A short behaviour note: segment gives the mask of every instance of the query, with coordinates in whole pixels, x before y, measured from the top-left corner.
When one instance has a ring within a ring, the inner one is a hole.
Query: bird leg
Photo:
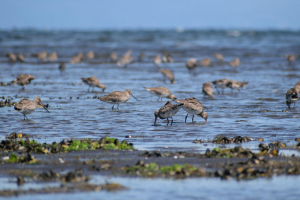
[[[185,118],[185,124],[188,116],[188,113]]]
[[[24,115],[24,121],[26,117],[27,120],[29,120],[25,114]]]
[[[92,87],[92,93],[94,91],[94,87]]]
[[[88,92],[89,92],[90,87],[89,85]]]
[[[173,118],[171,116],[172,121],[171,122],[171,127],[173,123]]]
[[[119,109],[119,103],[117,109],[118,111]]]
[[[220,92],[217,87],[214,88],[217,90],[218,94],[220,94]]]
[[[159,101],[160,97],[156,100]]]
[[[192,117],[192,122],[194,122],[194,114]]]
[[[169,123],[169,119],[167,117],[167,126]]]
[[[114,105],[113,103],[112,109],[113,111],[114,107],[115,103]]]

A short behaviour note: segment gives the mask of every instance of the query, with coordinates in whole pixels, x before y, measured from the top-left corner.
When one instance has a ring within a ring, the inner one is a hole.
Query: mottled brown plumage
[[[125,66],[125,67],[133,61],[134,57],[132,56],[131,55],[131,50],[128,50],[119,60],[117,63],[117,65],[118,67]]]
[[[192,97],[193,98],[186,98],[185,100],[181,100],[177,99],[176,101],[179,103],[183,103],[184,104],[182,108],[187,112],[187,114],[185,118],[185,123],[189,113],[193,115],[192,120],[193,123],[194,119],[194,115],[200,116],[201,117],[205,119],[205,122],[207,122],[208,115],[204,110],[203,106],[196,98]]]
[[[289,109],[290,107],[290,106],[293,102],[294,104],[294,108],[295,106],[295,104],[298,99],[299,99],[299,95],[296,90],[295,88],[292,88],[288,90],[286,94],[286,103]]]
[[[235,68],[240,65],[240,61],[239,58],[237,58],[235,59],[230,62],[229,61],[229,65],[233,68]]]
[[[204,95],[207,95],[211,98],[213,98],[213,90],[212,86],[210,82],[205,82],[207,83],[203,83],[202,92]]]
[[[222,90],[222,93],[224,93],[224,90],[227,86],[228,81],[227,78],[224,78],[219,80],[213,81],[212,80],[212,85],[213,83],[216,89],[217,89],[218,93],[220,93],[218,89],[219,88],[223,89]]]
[[[51,53],[48,55],[48,60],[51,62],[53,62],[57,60],[58,58],[57,54],[55,51]]]
[[[47,51],[42,51],[44,52],[40,52],[34,55],[38,58],[37,59],[44,61],[42,62],[46,62],[47,56]]]
[[[25,59],[22,53],[20,53],[19,55],[18,53],[17,60],[21,62],[25,62]]]
[[[102,91],[103,93],[106,88],[106,86],[102,84],[101,84],[100,80],[93,76],[89,77],[91,78],[81,78],[83,82],[89,85],[88,91],[88,93],[91,86],[92,88],[92,92],[94,89],[94,87],[102,88]]]
[[[199,64],[202,66],[209,66],[211,63],[211,59],[209,58],[203,58],[205,59],[201,60]]]
[[[50,113],[47,109],[42,103],[40,97],[35,97],[33,101],[32,101],[28,99],[23,99],[15,105],[14,110],[15,110],[23,114],[24,116],[24,121],[27,117],[26,114],[30,114],[35,111],[35,110],[38,105],[43,107],[48,113]]]
[[[81,62],[81,61],[84,56],[82,52],[79,52],[77,55],[73,56],[70,62],[70,63],[75,64],[77,64]]]
[[[100,100],[108,103],[113,104],[112,111],[116,103],[118,105],[117,109],[119,109],[119,105],[128,101],[130,96],[128,95],[130,95],[136,99],[137,101],[136,97],[134,97],[129,89],[126,89],[124,92],[120,91],[116,91],[102,97],[98,98]]]
[[[229,80],[226,85],[228,87],[232,90],[236,90],[240,91],[240,88],[244,88],[245,89],[248,83],[249,82],[241,82],[234,80]]]
[[[158,68],[158,69],[162,74],[164,77],[164,81],[169,80],[170,80],[170,81],[173,85],[175,82],[175,78],[173,72],[169,69],[164,69]]]
[[[223,62],[223,55],[219,53],[215,53],[214,56],[216,60]]]
[[[185,65],[188,70],[192,70],[196,69],[197,65],[197,59],[196,58],[192,58],[188,60]]]
[[[172,116],[174,116],[180,109],[183,105],[184,104],[180,103],[176,105],[172,104],[169,100],[163,107],[158,110],[156,110],[154,114],[155,118],[154,125],[156,125],[157,118],[163,119],[167,119],[167,126],[169,123],[169,118],[171,118],[171,124],[172,126],[173,120]]]
[[[173,63],[174,61],[170,54],[165,52],[163,52],[163,56],[162,59],[164,63]]]
[[[292,62],[296,60],[296,59],[295,55],[285,55],[285,57],[288,62]]]
[[[298,82],[294,87],[296,91],[298,94],[299,96],[300,90],[300,82]]]
[[[118,58],[117,54],[114,52],[113,51],[110,55],[110,58],[111,62],[116,62]]]
[[[6,55],[8,57],[11,62],[16,62],[17,59],[14,53],[11,52]]]
[[[161,62],[161,57],[158,53],[153,59],[154,64],[158,66],[160,65],[162,61]]]
[[[87,51],[86,58],[89,59],[94,59],[95,58],[95,54],[94,53],[91,49],[88,53]]]
[[[159,97],[157,100],[157,101],[161,98],[162,101],[162,98],[168,98],[174,101],[175,99],[176,101],[176,99],[175,95],[171,94],[171,91],[167,88],[163,87],[159,87],[149,88],[144,87],[147,91],[152,92],[150,93]]]
[[[21,74],[23,75],[19,75],[16,79],[11,82],[11,84],[16,84],[22,86],[23,91],[25,89],[25,85],[28,85],[31,81],[35,79],[35,77],[29,74]]]

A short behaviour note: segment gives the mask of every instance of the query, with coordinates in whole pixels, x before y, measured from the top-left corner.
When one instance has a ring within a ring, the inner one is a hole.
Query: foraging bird
[[[299,96],[300,90],[300,82],[298,82],[294,87],[296,91],[298,94]]]
[[[55,51],[51,53],[48,55],[48,59],[51,63],[52,62],[56,61],[58,57],[57,58],[57,54]]]
[[[157,66],[159,66],[160,65],[162,61],[161,62],[161,58],[159,54],[157,54],[153,59],[154,64]]]
[[[118,58],[117,54],[114,52],[113,51],[110,55],[110,58],[111,62],[116,62]]]
[[[130,96],[128,95],[130,95],[136,99],[137,101],[139,100],[135,97],[133,95],[129,89],[126,89],[124,92],[120,91],[116,91],[102,97],[98,98],[100,100],[108,103],[113,104],[112,110],[114,109],[114,105],[116,104],[118,105],[117,109],[119,110],[119,105],[128,101]]]
[[[83,54],[84,53],[80,52],[75,56],[73,56],[70,62],[70,63],[75,64],[80,63],[82,58],[83,58]]]
[[[175,80],[173,72],[169,69],[164,69],[158,68],[158,69],[162,74],[164,77],[164,81],[169,80],[170,80],[171,84],[174,84],[175,82]]]
[[[19,55],[18,53],[17,60],[21,62],[25,62],[25,59],[22,53],[20,53]]]
[[[223,89],[222,90],[222,95],[224,92],[224,90],[227,86],[228,81],[227,78],[224,78],[219,80],[213,81],[212,80],[212,85],[213,83],[216,89],[217,89],[218,93],[220,93],[218,89],[219,88]]]
[[[29,120],[26,115],[26,114],[30,114],[35,111],[36,107],[39,106],[43,107],[48,113],[50,113],[47,109],[42,103],[40,97],[35,97],[33,101],[32,101],[28,99],[22,99],[20,102],[15,105],[14,110],[18,111],[24,115],[24,121],[26,117],[26,119]]]
[[[211,63],[211,59],[209,58],[203,58],[205,59],[201,60],[199,64],[202,66],[209,66]]]
[[[163,52],[163,56],[162,59],[164,63],[173,63],[174,61],[170,54],[169,54],[165,52]]]
[[[5,55],[8,57],[10,61],[15,62],[16,62],[17,59],[14,53],[11,52]]]
[[[196,58],[192,58],[188,60],[185,65],[188,70],[192,70],[196,69],[197,65],[197,59]]]
[[[35,79],[35,77],[29,74],[23,74],[21,75],[17,76],[19,77],[15,77],[17,78],[10,83],[12,84],[16,84],[22,86],[22,90],[26,89],[25,88],[25,85],[28,85],[31,81]]]
[[[207,83],[203,83],[202,92],[204,95],[207,95],[211,98],[213,98],[213,90],[212,86],[210,82],[205,82]]]
[[[81,78],[84,83],[89,85],[88,91],[88,93],[91,86],[92,88],[92,92],[94,89],[94,87],[102,88],[102,91],[103,93],[106,88],[106,86],[102,84],[101,84],[100,80],[93,76],[89,77],[91,78]]]
[[[44,62],[46,62],[47,55],[47,51],[42,51],[44,52],[40,52],[36,54],[33,55],[37,57],[37,59],[42,60]]]
[[[216,60],[223,62],[223,55],[219,53],[215,53],[214,56]]]
[[[230,62],[229,61],[229,65],[233,68],[235,68],[240,65],[240,61],[239,58],[237,58],[235,59]]]
[[[173,122],[173,118],[172,118],[180,109],[185,104],[180,103],[175,105],[171,103],[168,101],[163,107],[158,110],[156,110],[154,114],[155,118],[154,125],[156,125],[157,118],[159,117],[161,119],[167,119],[167,126],[169,123],[169,118],[171,118],[171,126]]]
[[[295,55],[285,55],[285,57],[288,62],[292,62],[296,60],[296,59]]]
[[[95,56],[93,51],[91,49],[88,53],[87,51],[86,58],[89,59],[94,59]]]
[[[299,96],[295,88],[292,88],[288,90],[286,94],[286,103],[289,109],[290,107],[290,106],[293,102],[294,104],[294,108],[295,106],[296,101],[299,99]]]
[[[187,112],[187,114],[185,118],[185,123],[189,113],[193,115],[192,120],[193,123],[194,119],[194,115],[195,115],[199,116],[205,119],[205,123],[207,122],[208,116],[208,115],[204,110],[203,106],[196,98],[192,97],[193,98],[186,98],[185,100],[181,100],[177,99],[176,102],[184,104],[182,108]]]
[[[133,61],[134,57],[132,56],[131,55],[131,50],[128,50],[119,60],[117,63],[118,68],[119,67],[123,66],[125,67]]]
[[[230,90],[236,90],[240,91],[239,87],[240,88],[242,88],[246,89],[248,82],[241,82],[233,80],[229,80],[226,85],[228,87],[232,89]]]
[[[157,100],[158,101],[159,101],[160,97],[162,102],[162,98],[168,98],[174,101],[175,99],[176,101],[176,99],[175,95],[171,94],[171,91],[167,88],[163,87],[159,87],[149,88],[144,87],[147,91],[152,92],[150,93],[159,97]]]

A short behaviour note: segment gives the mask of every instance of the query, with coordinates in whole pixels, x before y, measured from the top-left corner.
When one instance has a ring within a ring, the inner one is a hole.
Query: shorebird
[[[289,109],[291,107],[289,106],[293,103],[294,103],[294,107],[295,107],[295,103],[299,98],[299,96],[295,88],[292,88],[288,90],[286,94],[286,103]]]
[[[114,52],[113,51],[110,55],[110,58],[111,62],[116,62],[118,58],[117,54]]]
[[[135,97],[133,95],[129,89],[126,89],[124,92],[120,91],[116,91],[102,97],[98,98],[100,100],[108,103],[113,104],[112,110],[114,109],[114,105],[116,104],[118,105],[117,109],[119,110],[119,105],[128,101],[130,96],[128,95],[130,95],[136,99],[137,101],[139,100]]]
[[[187,112],[187,114],[185,118],[185,123],[189,113],[193,115],[192,120],[193,123],[194,119],[194,115],[200,116],[201,117],[205,119],[205,122],[207,122],[208,115],[204,110],[203,106],[196,98],[192,97],[193,98],[186,98],[185,100],[181,100],[177,99],[176,101],[179,103],[183,103],[184,104],[182,108]]]
[[[163,56],[162,59],[164,63],[173,63],[174,61],[170,54],[169,54],[165,52],[163,52]]]
[[[61,73],[65,71],[66,67],[65,63],[61,62],[63,63],[60,63],[58,69],[59,69]]]
[[[22,53],[20,53],[19,55],[18,53],[17,60],[21,62],[25,62],[25,59]]]
[[[106,88],[106,86],[100,83],[99,79],[95,78],[97,77],[92,76],[89,78],[81,78],[84,83],[89,85],[88,91],[88,93],[91,86],[92,88],[92,92],[94,89],[94,87],[102,88],[102,91],[103,93]]]
[[[209,58],[204,58],[204,59],[200,61],[200,65],[203,66],[209,66],[211,63],[211,59]]]
[[[158,68],[158,69],[162,74],[164,77],[164,81],[169,80],[170,80],[170,81],[173,85],[175,82],[175,80],[173,72],[169,69],[164,69]]]
[[[75,56],[73,56],[70,62],[73,64],[75,64],[80,63],[82,58],[83,58],[83,56],[82,52],[80,52]]]
[[[55,51],[51,53],[48,55],[48,59],[51,63],[52,62],[56,61],[58,57],[57,58],[57,54]]]
[[[197,65],[197,59],[196,58],[192,58],[188,60],[185,65],[186,67],[189,71],[192,70],[196,69]]]
[[[288,62],[292,62],[295,61],[296,58],[295,55],[285,55],[285,57]]]
[[[155,118],[154,125],[156,125],[157,118],[159,117],[161,119],[167,119],[167,126],[169,123],[169,118],[171,118],[171,126],[173,122],[173,120],[172,116],[174,116],[180,109],[185,104],[180,103],[175,105],[171,103],[168,101],[163,107],[158,110],[156,110],[154,114]]]
[[[43,60],[41,61],[45,62],[47,57],[47,52],[45,51],[41,52],[40,52],[36,54],[32,54],[38,58],[36,59]]]
[[[300,82],[298,82],[294,87],[296,91],[298,94],[299,97],[300,89]]]
[[[215,59],[221,62],[223,62],[223,55],[219,53],[215,53],[214,55]]]
[[[228,87],[232,89],[230,90],[236,90],[240,91],[239,87],[240,88],[242,88],[246,89],[246,87],[248,83],[249,82],[241,82],[233,80],[229,80],[226,85]]]
[[[162,102],[162,98],[168,98],[174,101],[175,99],[176,101],[176,99],[175,95],[171,94],[171,91],[167,88],[163,87],[159,87],[149,88],[144,87],[147,91],[152,92],[150,93],[159,97],[157,100],[158,102],[160,98]]]
[[[134,57],[132,56],[131,55],[131,50],[128,50],[119,60],[117,63],[118,68],[119,67],[123,66],[125,67],[133,61]]]
[[[228,82],[227,78],[224,78],[219,80],[213,81],[212,80],[212,85],[213,83],[216,89],[217,89],[218,93],[220,93],[218,89],[219,88],[223,89],[222,90],[222,95],[224,93],[224,89],[228,86],[226,86]]]
[[[235,68],[240,65],[240,61],[239,58],[237,58],[235,59],[230,62],[229,61],[229,65],[233,68]]]
[[[24,121],[25,119],[29,120],[26,115],[26,114],[30,114],[35,111],[36,107],[39,106],[43,107],[48,113],[50,113],[47,109],[42,103],[40,97],[35,97],[33,101],[32,101],[28,99],[23,99],[15,105],[14,110],[18,111],[24,115]]]
[[[11,52],[5,55],[9,58],[10,61],[15,62],[16,62],[17,59],[16,58],[15,54]]]
[[[203,83],[202,92],[204,95],[207,95],[211,98],[213,98],[213,90],[212,86],[210,82],[205,82],[207,83]]]
[[[162,61],[161,62],[161,58],[159,54],[157,54],[153,59],[154,64],[157,66],[159,66],[160,65]]]
[[[10,83],[13,84],[17,84],[21,86],[22,86],[23,91],[25,89],[25,85],[28,85],[31,81],[35,79],[35,77],[29,74],[21,74],[23,75],[19,75],[18,77],[15,77],[17,78]]]
[[[95,57],[94,53],[91,49],[88,53],[87,51],[86,58],[89,59],[94,59]]]

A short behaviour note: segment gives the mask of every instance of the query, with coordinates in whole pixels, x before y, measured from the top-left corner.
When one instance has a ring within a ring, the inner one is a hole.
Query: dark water
[[[231,137],[237,135],[255,137],[263,137],[266,142],[277,140],[288,141],[300,136],[299,107],[283,112],[287,107],[285,103],[285,93],[300,80],[300,58],[290,65],[284,58],[285,54],[300,54],[300,32],[282,31],[190,31],[178,32],[174,30],[164,31],[159,30],[149,31],[52,31],[17,30],[13,31],[0,31],[0,65],[1,69],[0,82],[9,82],[20,74],[28,73],[36,77],[32,84],[27,86],[25,91],[20,90],[20,85],[1,87],[1,96],[17,97],[12,101],[19,101],[22,96],[32,99],[39,95],[43,102],[50,105],[50,114],[41,109],[28,116],[31,121],[24,121],[21,114],[13,111],[13,107],[0,108],[1,133],[3,137],[12,132],[21,132],[31,134],[47,142],[64,138],[98,138],[104,136],[123,138],[127,135],[135,136],[139,138],[128,139],[139,149],[175,148],[185,148],[193,150],[205,150],[207,146],[191,143],[195,139],[212,139],[219,134],[224,134]],[[156,98],[142,88],[149,87],[164,86],[168,88],[179,98],[196,97],[204,106],[209,115],[207,125],[202,118],[196,117],[196,123],[191,123],[191,118],[184,124],[185,111],[181,110],[174,118],[175,123],[171,126],[167,126],[165,121],[159,120],[158,126],[153,126],[154,112],[165,104],[166,100],[158,103]],[[224,94],[219,94],[215,92],[214,99],[204,98],[201,93],[204,82],[225,78],[249,82],[247,89],[240,92],[231,93],[230,89],[226,89]],[[127,103],[120,106],[120,111],[112,111],[111,106],[92,97],[99,97],[117,90],[122,91],[128,88],[140,101],[131,98]],[[161,64],[161,67],[173,70],[176,80],[175,84],[163,83],[161,74],[157,70],[152,61],[154,56],[165,51],[172,55],[175,63]],[[85,53],[92,49],[97,57],[92,60],[88,60],[78,64],[67,64],[66,72],[62,75],[58,69],[58,62],[63,61],[68,62],[73,56],[79,52]],[[114,50],[119,56],[125,53],[130,48],[136,61],[125,68],[119,68],[114,64],[109,62],[109,54]],[[209,56],[213,62],[212,67],[199,67],[196,71],[196,76],[191,75],[185,67],[185,60],[196,57],[200,60]],[[95,75],[107,88],[104,93],[97,92],[87,92],[88,87],[81,82],[81,77],[89,77]],[[30,55],[45,50],[49,52],[56,51],[59,57],[57,62],[44,64]],[[213,57],[213,53],[222,53],[226,62],[239,57],[242,64],[235,70],[226,65],[218,64]],[[7,52],[23,53],[28,63],[10,64],[5,56]],[[137,62],[137,56],[143,51],[145,55],[144,62]],[[258,143],[245,143],[245,147],[256,148]],[[275,139],[272,135],[278,135]]]

